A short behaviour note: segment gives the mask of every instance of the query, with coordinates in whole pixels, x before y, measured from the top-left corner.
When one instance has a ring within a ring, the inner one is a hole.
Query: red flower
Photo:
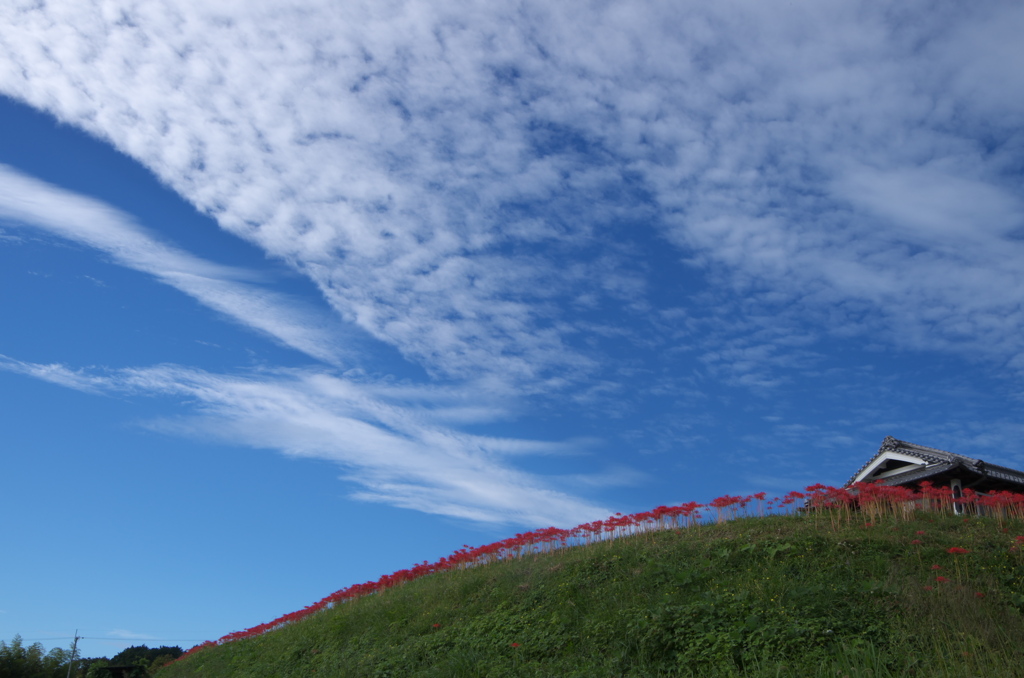
[[[935,564],[931,566],[932,571],[933,570],[938,570],[942,569],[940,565],[936,564]]]
[[[936,581],[940,583],[948,581],[948,579],[942,576],[938,576],[937,578],[936,576]]]
[[[512,642],[511,645],[511,647],[516,648],[520,646],[520,644],[516,642]]]
[[[1015,537],[1015,541],[1020,542],[1024,542],[1024,535],[1020,536]]]
[[[976,592],[975,595],[978,598],[983,598],[985,597],[985,593],[981,592]]]
[[[933,590],[933,587],[929,585],[923,586],[924,590],[930,591]]]
[[[439,623],[435,623],[431,626],[436,629],[441,627],[441,624]]]
[[[924,535],[926,532],[924,530],[920,530],[915,533],[919,535]]]
[[[915,539],[910,542],[910,543],[915,545],[923,543],[920,541],[922,540]]]
[[[948,553],[953,554],[966,554],[971,552],[966,549],[959,547],[952,547],[947,550]]]

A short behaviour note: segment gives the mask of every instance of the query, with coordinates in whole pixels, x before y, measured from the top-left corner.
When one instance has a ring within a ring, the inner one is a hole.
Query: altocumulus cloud
[[[564,300],[603,290],[604,268],[559,266],[570,256],[584,257],[605,230],[638,212],[691,260],[800,304],[828,331],[848,332],[852,322],[873,333],[899,318],[901,330],[888,339],[920,346],[978,349],[1008,360],[1020,352],[1017,259],[1022,214],[1011,153],[1024,109],[1019,40],[997,40],[1024,26],[1024,11],[1014,2],[988,2],[961,8],[922,0],[891,6],[856,2],[762,3],[735,0],[719,3],[639,2],[630,4],[429,2],[337,3],[66,2],[16,3],[0,33],[5,60],[15,66],[0,73],[1,90],[101,136],[138,160],[224,226],[309,275],[340,314],[441,376],[493,373],[523,389],[547,389],[546,378],[583,378],[597,367],[570,344],[578,329]],[[980,230],[986,238],[968,251],[947,246]],[[925,219],[943,185],[942,219]],[[847,318],[813,311],[849,304]],[[642,187],[643,210],[622,185]]]

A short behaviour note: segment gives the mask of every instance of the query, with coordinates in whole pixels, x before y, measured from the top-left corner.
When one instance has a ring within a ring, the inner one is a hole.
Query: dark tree
[[[71,653],[66,650],[55,648],[48,653],[40,643],[35,643],[29,646],[25,646],[20,636],[16,635],[9,644],[0,640],[0,678],[65,678]]]
[[[133,678],[143,678],[148,677],[151,671],[168,662],[179,657],[183,654],[182,648],[175,646],[163,646],[156,648],[152,648],[142,645],[127,648],[113,657],[108,663],[112,666],[134,666],[139,667],[133,673]]]

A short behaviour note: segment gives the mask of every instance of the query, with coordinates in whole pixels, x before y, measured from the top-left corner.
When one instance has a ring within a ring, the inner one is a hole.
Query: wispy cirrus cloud
[[[340,364],[343,351],[341,326],[326,309],[319,312],[302,302],[255,284],[255,273],[210,262],[165,242],[136,223],[132,217],[100,201],[56,187],[28,176],[4,165],[0,165],[0,218],[11,224],[31,227],[100,250],[120,265],[151,275],[237,322],[272,338],[278,342],[327,363]]]
[[[172,396],[194,403],[193,414],[150,422],[152,428],[173,434],[214,438],[234,444],[275,450],[290,456],[320,459],[337,463],[343,469],[344,479],[360,487],[350,496],[359,500],[385,503],[424,512],[483,522],[528,525],[570,525],[608,515],[609,510],[553,488],[549,479],[513,469],[508,458],[528,454],[565,454],[576,450],[578,443],[558,443],[467,434],[447,426],[452,411],[442,408],[435,412],[421,405],[441,401],[481,409],[481,394],[473,388],[461,393],[451,390],[441,396],[428,391],[363,382],[356,378],[330,375],[315,371],[282,370],[232,376],[172,365],[101,371],[28,363],[0,355],[0,368],[88,392]]]
[[[155,635],[139,633],[123,629],[114,629],[105,633],[108,637],[127,640],[151,640],[155,638]]]
[[[452,428],[508,417],[507,387],[484,380],[452,385],[389,384],[366,379],[358,369],[344,378],[321,370],[268,372],[239,377],[174,366],[111,370],[79,369],[60,364],[27,363],[0,355],[0,368],[74,389],[99,394],[168,395],[199,404],[199,413],[149,423],[152,427],[171,434],[216,438],[230,443],[277,450],[287,455],[332,460],[345,470],[343,478],[361,487],[352,498],[476,521],[530,525],[581,521],[608,514],[607,510],[552,488],[540,477],[514,470],[504,459],[519,455],[572,453],[577,444],[469,435]],[[339,333],[326,331],[327,319],[295,309],[300,303],[246,281],[256,274],[211,263],[157,239],[128,215],[99,201],[54,187],[0,165],[0,217],[22,228],[30,226],[93,248],[110,256],[116,263],[152,275],[238,322],[323,361],[337,364]]]

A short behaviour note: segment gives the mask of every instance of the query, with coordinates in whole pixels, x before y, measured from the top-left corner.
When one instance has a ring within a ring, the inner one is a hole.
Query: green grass
[[[1010,549],[1024,525],[1012,521],[1004,533],[994,520],[922,514],[910,520],[873,525],[838,525],[806,515],[753,518],[637,536],[425,577],[384,592],[343,604],[267,634],[205,649],[158,672],[158,678],[247,676],[275,678],[321,676],[551,677],[654,676],[979,676],[1024,676],[1024,555]],[[970,549],[971,554],[953,556],[946,551],[953,546]]]

